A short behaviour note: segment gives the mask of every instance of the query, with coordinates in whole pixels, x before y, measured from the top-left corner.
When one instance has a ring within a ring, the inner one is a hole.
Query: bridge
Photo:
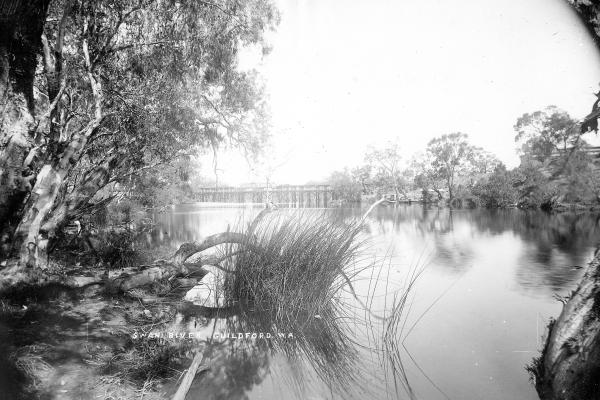
[[[277,205],[296,207],[329,207],[333,201],[337,200],[334,195],[332,188],[328,185],[279,185],[277,186],[228,187],[230,186],[216,187],[209,187],[199,188],[196,193],[196,200],[200,202],[245,203],[262,203],[271,202]]]

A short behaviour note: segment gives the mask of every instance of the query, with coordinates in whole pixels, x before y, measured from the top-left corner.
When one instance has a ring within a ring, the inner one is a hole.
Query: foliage
[[[482,206],[490,208],[501,207],[506,207],[516,205],[519,195],[518,191],[515,187],[514,174],[506,169],[503,164],[499,164],[491,173],[480,180],[473,186],[473,194],[478,197]]]
[[[516,171],[519,181],[520,198],[523,205],[533,206],[540,205],[551,209],[556,203],[589,203],[598,201],[598,169],[593,158],[586,153],[587,143],[582,139],[578,122],[574,120],[564,111],[554,106],[549,106],[544,110],[525,114],[519,118],[515,126],[517,133],[515,140],[523,142],[522,149],[521,165]]]
[[[548,177],[541,172],[542,164],[538,161],[534,159],[524,159],[519,167],[515,169],[515,180],[518,190],[519,207],[528,208],[536,208],[550,201],[557,193],[557,186]]]
[[[37,91],[35,107],[37,111],[30,139],[21,153],[29,153],[26,184],[22,184],[22,197],[0,196],[0,208],[11,212],[11,216],[0,221],[0,231],[9,232],[15,242],[22,241],[21,257],[30,243],[42,251],[47,238],[52,240],[67,222],[99,200],[99,195],[110,193],[117,187],[132,186],[142,171],[163,168],[203,149],[217,150],[223,146],[239,148],[248,154],[256,154],[267,137],[269,126],[267,105],[259,77],[255,72],[240,70],[236,57],[243,46],[254,46],[269,51],[263,34],[278,23],[277,12],[269,0],[208,2],[159,0],[141,1],[135,0],[119,1],[55,0],[50,3],[45,20],[39,71],[32,79]],[[15,156],[8,150],[0,149],[0,165]],[[28,200],[23,208],[11,206],[24,198]],[[40,196],[26,196],[33,191]]]
[[[183,157],[155,170],[145,170],[138,173],[131,181],[119,186],[129,192],[128,196],[136,200],[143,206],[153,208],[158,208],[173,204],[179,204],[194,201],[194,188],[199,178],[198,172],[202,167],[191,157]]]
[[[523,155],[530,157],[542,162],[549,158],[555,152],[563,152],[570,148],[581,144],[580,133],[576,121],[571,118],[568,113],[554,106],[549,106],[545,110],[541,110],[530,113],[523,114],[517,121],[514,128],[517,133],[514,140],[522,143],[521,151]]]
[[[590,156],[586,153],[582,151],[573,151],[569,156],[562,173],[562,178],[565,183],[561,188],[564,195],[564,201],[568,203],[573,203],[598,202],[600,194],[600,183],[598,170]]]
[[[458,177],[466,175],[469,161],[473,156],[474,149],[468,142],[468,135],[459,132],[446,134],[432,140],[428,143],[426,152],[431,161],[431,179],[444,182],[445,187],[448,191],[448,195],[451,200],[454,196]]]
[[[361,183],[356,180],[354,175],[347,168],[341,171],[334,171],[327,180],[328,184],[331,186],[334,199],[340,199],[349,202],[360,202],[361,198],[362,187]]]
[[[433,192],[438,200],[442,200],[444,197],[443,183],[435,173],[432,163],[431,154],[425,153],[423,154],[419,154],[414,157],[411,162],[411,167],[414,172],[414,186],[422,191],[423,199],[424,201],[428,202],[432,201],[434,197]]]
[[[347,170],[334,173],[329,183],[348,198],[359,198],[359,190],[364,194],[380,194],[393,190],[399,195],[415,189],[420,190],[421,201],[430,202],[448,199],[476,196],[483,207],[507,207],[517,204],[522,207],[544,207],[551,208],[560,203],[577,204],[594,204],[600,202],[600,164],[588,151],[588,145],[580,136],[577,122],[565,112],[551,105],[544,110],[523,114],[514,126],[517,131],[516,140],[523,142],[520,166],[510,171],[491,153],[469,143],[467,135],[462,133],[446,134],[431,140],[424,153],[417,153],[407,164],[403,164],[398,145],[391,143],[383,149],[370,148],[365,155],[366,164],[356,167],[350,174]]]
[[[410,178],[404,174],[408,171],[402,167],[402,159],[400,145],[396,142],[389,142],[382,148],[376,148],[372,147],[365,153],[365,161],[369,167],[374,173],[372,180],[374,185],[380,192],[384,193],[392,190],[397,195],[405,194],[409,188]]]
[[[96,34],[90,38],[92,57],[96,59],[96,74],[111,76],[103,83],[104,113],[114,115],[105,120],[80,165],[85,169],[103,159],[108,154],[119,153],[111,168],[112,181],[127,185],[133,172],[156,165],[161,167],[191,153],[196,148],[217,148],[227,140],[231,146],[238,146],[256,154],[265,138],[267,111],[261,86],[255,73],[237,70],[237,52],[241,45],[264,45],[262,31],[270,28],[277,18],[275,12],[267,1],[256,0],[242,3],[231,1],[218,6],[209,3],[157,1],[146,3],[89,3],[83,12],[103,16],[93,20],[89,29]]]
[[[351,172],[351,175],[354,181],[360,185],[362,195],[363,194],[370,194],[373,189],[372,172],[373,167],[367,164],[365,165],[353,168]]]

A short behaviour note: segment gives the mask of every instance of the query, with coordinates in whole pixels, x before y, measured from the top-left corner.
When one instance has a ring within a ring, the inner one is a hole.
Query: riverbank
[[[166,382],[178,379],[191,360],[186,352],[190,346],[181,340],[169,341],[164,338],[140,341],[134,339],[135,333],[172,321],[176,312],[175,306],[167,305],[146,305],[131,293],[122,295],[112,294],[95,285],[80,289],[73,289],[57,284],[18,290],[2,298],[0,313],[0,333],[2,340],[3,389],[14,399],[99,399],[159,399],[170,398],[170,393],[163,391]]]

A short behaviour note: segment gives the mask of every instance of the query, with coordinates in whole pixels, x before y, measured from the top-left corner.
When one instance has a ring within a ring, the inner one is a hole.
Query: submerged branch
[[[172,400],[185,400],[187,394],[190,388],[197,373],[208,369],[208,366],[201,366],[203,359],[203,355],[199,350],[195,355],[192,362],[185,375],[178,389],[172,398]]]
[[[180,246],[180,247],[177,251],[168,261],[176,265],[181,265],[193,255],[213,247],[223,244],[234,243],[241,244],[247,242],[247,236],[243,234],[231,232],[226,232],[218,234],[212,235],[208,237],[200,243],[186,243]]]

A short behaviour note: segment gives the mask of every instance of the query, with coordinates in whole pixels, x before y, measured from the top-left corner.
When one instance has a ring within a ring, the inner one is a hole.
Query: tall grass
[[[263,311],[272,311],[276,321],[296,322],[314,317],[335,304],[335,300],[341,288],[349,282],[360,271],[356,269],[356,262],[360,256],[360,250],[364,242],[360,237],[362,227],[358,221],[348,221],[341,223],[326,213],[278,212],[265,215],[260,221],[249,229],[246,243],[225,248],[225,254],[233,255],[223,267],[231,271],[225,285],[225,298],[258,308]]]

